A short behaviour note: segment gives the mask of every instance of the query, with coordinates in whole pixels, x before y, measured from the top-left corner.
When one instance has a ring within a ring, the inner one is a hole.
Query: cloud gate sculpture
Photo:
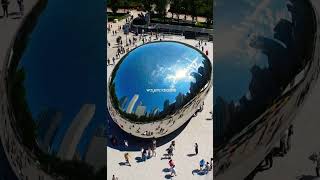
[[[180,127],[190,119],[203,103],[203,101],[212,85],[212,66],[210,60],[200,51],[186,44],[170,41],[164,41],[145,44],[133,50],[123,57],[115,67],[108,82],[108,108],[113,121],[122,129],[128,133],[138,137],[147,138],[155,138],[164,136],[174,131]]]

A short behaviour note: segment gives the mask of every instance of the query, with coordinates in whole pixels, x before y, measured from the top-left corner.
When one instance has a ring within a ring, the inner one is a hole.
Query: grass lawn
[[[114,19],[118,19],[119,21],[128,17],[128,14],[124,13],[118,13],[116,14],[110,13],[108,11],[107,15],[108,21],[113,21]]]

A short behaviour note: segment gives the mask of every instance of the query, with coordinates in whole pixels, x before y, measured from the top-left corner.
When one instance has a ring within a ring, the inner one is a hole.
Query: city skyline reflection
[[[134,119],[139,121],[147,119],[152,120],[163,118],[170,114],[174,114],[177,110],[186,104],[210,81],[212,68],[210,62],[206,56],[198,50],[188,45],[182,43],[166,41],[167,42],[156,42],[147,44],[139,47],[133,50],[126,55],[115,69],[112,75],[110,86],[110,92],[111,96],[115,95],[114,101],[115,106],[119,106],[118,111],[124,114],[131,115],[129,119]]]

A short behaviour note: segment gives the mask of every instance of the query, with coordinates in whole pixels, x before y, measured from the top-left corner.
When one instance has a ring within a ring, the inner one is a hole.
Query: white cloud
[[[244,58],[248,61],[241,63],[247,63],[252,64],[254,60],[258,56],[260,56],[257,50],[250,47],[249,44],[251,40],[258,36],[266,36],[272,39],[273,35],[273,30],[276,24],[282,18],[290,20],[290,16],[285,5],[280,9],[275,9],[272,3],[280,3],[275,1],[267,0],[256,1],[254,0],[245,0],[244,2],[249,6],[248,10],[243,14],[247,14],[236,24],[233,24],[230,29],[230,24],[226,24],[215,38],[215,42],[220,45],[218,45],[216,51],[217,52],[216,57],[223,56],[231,54],[240,54],[238,56],[250,57],[248,58]],[[282,4],[285,4],[283,2],[279,2]],[[218,60],[220,58],[215,58]]]

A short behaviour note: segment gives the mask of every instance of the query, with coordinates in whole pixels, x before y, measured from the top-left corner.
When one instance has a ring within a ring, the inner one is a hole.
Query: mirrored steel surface
[[[316,17],[310,1],[298,0],[280,1],[276,0],[264,1],[247,1],[217,0],[215,9],[216,27],[216,54],[214,62],[214,133],[215,158],[216,167],[215,176],[221,179],[242,179],[250,174],[266,156],[270,152],[278,145],[280,138],[283,138],[294,118],[311,86],[318,77],[319,67],[317,53],[315,53],[316,41]]]
[[[212,67],[208,58],[200,51],[188,45],[176,42],[167,42],[156,42],[143,45],[129,52],[119,63],[113,71],[109,88],[110,92],[111,101],[115,109],[126,119],[133,122],[150,122],[163,119],[174,114],[192,100],[211,80]]]

